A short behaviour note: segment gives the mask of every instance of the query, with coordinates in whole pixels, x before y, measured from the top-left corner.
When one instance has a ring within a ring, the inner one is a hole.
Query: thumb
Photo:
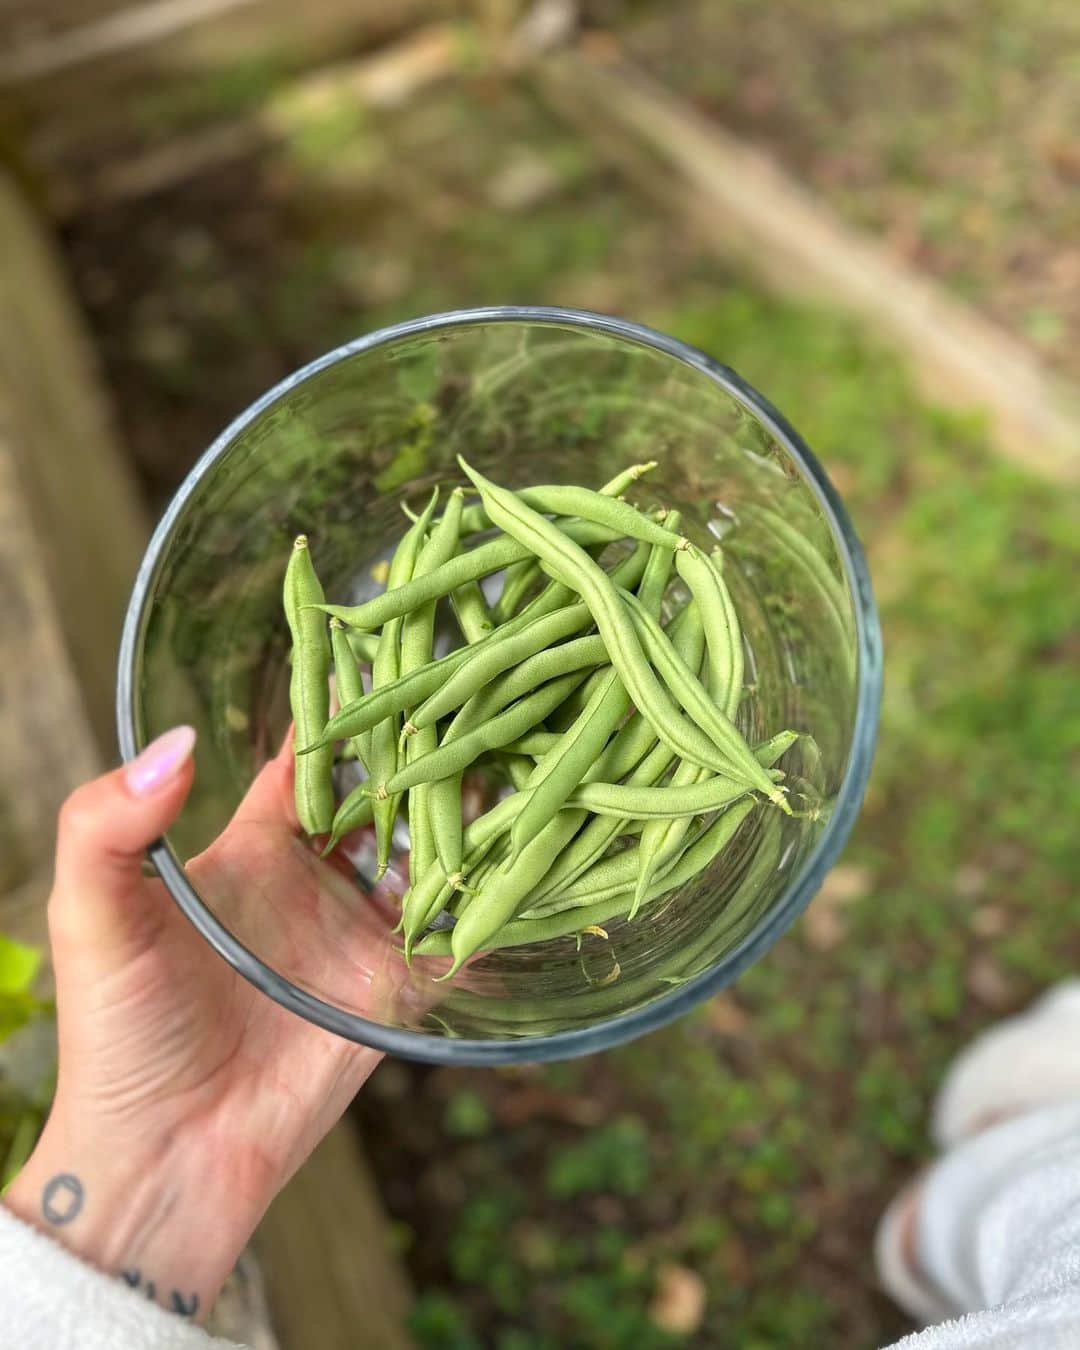
[[[49,905],[49,918],[54,947],[74,944],[92,959],[136,937],[161,909],[141,872],[145,849],[171,825],[187,797],[195,774],[192,756],[196,733],[190,726],[179,726],[158,737],[130,762],[74,790],[60,809],[54,885]]]

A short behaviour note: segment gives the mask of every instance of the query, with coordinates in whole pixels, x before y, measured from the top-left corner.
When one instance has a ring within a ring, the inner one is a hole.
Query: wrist
[[[227,1180],[208,1173],[206,1152],[186,1149],[175,1139],[165,1138],[135,1152],[118,1147],[96,1146],[83,1131],[67,1129],[62,1112],[54,1110],[36,1148],[2,1201],[18,1217],[46,1234],[79,1258],[128,1284],[166,1309],[199,1320],[206,1315],[262,1213],[265,1204],[255,1197],[245,1200]]]

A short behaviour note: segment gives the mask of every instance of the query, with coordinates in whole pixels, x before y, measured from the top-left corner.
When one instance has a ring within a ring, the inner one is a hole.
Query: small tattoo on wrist
[[[84,1189],[82,1183],[73,1173],[61,1173],[51,1178],[44,1188],[42,1195],[42,1214],[49,1223],[56,1225],[64,1225],[75,1219],[82,1210],[84,1201]]]
[[[199,1295],[193,1291],[186,1297],[179,1291],[175,1289],[171,1291],[168,1307],[171,1311],[180,1316],[188,1318],[195,1318],[199,1307]],[[156,1296],[156,1283],[151,1280],[144,1281],[141,1270],[130,1268],[120,1271],[120,1277],[130,1288],[142,1291],[149,1300],[154,1300]]]
[[[179,1291],[173,1290],[171,1294],[172,1310],[177,1314],[184,1317],[194,1318],[197,1312],[199,1304],[198,1293],[192,1292],[186,1300]]]

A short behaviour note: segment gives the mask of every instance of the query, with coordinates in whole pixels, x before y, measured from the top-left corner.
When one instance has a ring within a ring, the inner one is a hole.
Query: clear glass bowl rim
[[[671,1022],[731,982],[773,944],[805,908],[841,852],[857,816],[868,779],[876,739],[882,686],[882,656],[880,627],[865,557],[840,497],[812,451],[779,411],[736,372],[694,347],[645,325],[595,312],[561,307],[505,305],[442,312],[388,326],[349,342],[301,367],[265,393],[229,424],[200,457],[176,493],[152,535],[134,583],[123,630],[118,660],[117,713],[119,749],[125,763],[141,749],[136,723],[136,680],[141,642],[157,577],[184,510],[201,482],[251,422],[312,377],[356,355],[399,340],[450,328],[499,323],[546,324],[606,335],[656,350],[708,377],[763,424],[796,463],[831,528],[855,606],[858,681],[855,720],[850,753],[832,816],[785,892],[754,929],[712,967],[643,1006],[583,1028],[534,1037],[481,1040],[449,1038],[374,1022],[328,1003],[296,985],[263,962],[226,928],[195,890],[170,845],[160,839],[148,849],[149,856],[173,898],[213,949],[262,992],[302,1018],[348,1039],[397,1056],[428,1063],[477,1066],[562,1059],[594,1053],[628,1041]]]

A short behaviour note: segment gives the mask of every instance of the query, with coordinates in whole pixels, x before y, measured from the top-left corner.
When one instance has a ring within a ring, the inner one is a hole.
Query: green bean
[[[506,753],[537,758],[541,757],[561,742],[562,738],[558,733],[535,730],[502,748]]]
[[[741,698],[744,661],[740,626],[728,589],[721,576],[719,563],[713,562],[717,575],[720,606],[714,606],[711,615],[714,625],[708,651],[707,689],[715,701],[733,721]],[[660,820],[647,822],[641,841],[642,866],[637,881],[629,918],[634,918],[649,889],[659,860],[691,826],[688,818],[671,822]],[[693,764],[684,762],[677,766],[671,780],[671,786],[681,787],[700,782],[707,776],[705,771]],[[693,671],[701,664],[700,650],[696,659],[687,663]],[[767,766],[773,761],[761,757],[759,746],[758,760]],[[700,609],[693,605],[693,612],[701,619]]]
[[[702,729],[683,715],[657,678],[644,655],[633,624],[613,582],[571,538],[513,496],[474,472],[460,456],[459,463],[481,492],[490,516],[499,526],[535,551],[555,579],[579,592],[592,611],[611,660],[635,705],[652,724],[659,738],[666,741],[677,754],[719,771],[728,765]],[[659,530],[669,544],[677,537]],[[678,539],[679,552],[690,547]]]
[[[640,842],[641,867],[636,882],[633,899],[628,918],[634,918],[640,906],[646,898],[661,860],[668,848],[675,846],[678,829],[689,830],[691,823],[691,817],[683,817],[673,820],[661,818],[647,821]],[[671,788],[677,790],[694,785],[708,779],[708,773],[697,766],[683,760],[675,769],[669,782]]]
[[[616,671],[610,670],[595,677],[597,683],[582,711],[565,733],[561,743],[546,754],[526,784],[531,795],[511,830],[512,856],[516,856],[526,841],[552,818],[598,758],[629,707],[630,699]],[[638,599],[647,611],[659,614],[672,568],[672,549],[653,544],[640,582]],[[679,512],[669,512],[663,525],[669,533],[677,533],[680,522]]]
[[[343,708],[326,725],[323,735],[297,753],[304,754],[338,739],[348,738],[398,712],[421,703],[444,684],[459,667],[475,659],[494,642],[507,640],[535,621],[566,606],[560,603],[561,596],[568,596],[575,604],[574,593],[553,582],[549,589],[507,623],[470,646],[464,646]],[[636,551],[613,571],[612,577],[631,585],[635,584],[648,549],[643,547],[641,558]]]
[[[436,488],[425,510],[402,538],[391,562],[387,588],[400,588],[411,579],[438,496]],[[370,751],[370,771],[372,781],[380,784],[393,775],[398,763],[398,730],[396,714],[375,724],[372,733]],[[384,623],[372,668],[372,693],[400,677],[400,635],[403,624],[402,617],[395,617]],[[377,861],[376,878],[380,877],[388,866],[393,824],[400,797],[379,793],[373,809],[376,838]]]
[[[621,596],[645,651],[672,693],[725,757],[723,772],[732,777],[745,779],[748,784],[764,792],[773,801],[789,810],[783,795],[768,778],[739,731],[710,697],[692,670],[681,659],[663,630],[633,594],[623,591]],[[707,644],[710,639],[710,615],[703,611],[702,618]],[[676,567],[682,569],[681,559],[676,560]]]
[[[511,565],[505,572],[502,588],[492,610],[493,618],[496,623],[503,623],[517,612],[523,600],[542,577],[539,567],[534,557],[529,557]]]
[[[619,497],[639,478],[657,467],[657,460],[632,465],[621,471],[599,489],[603,495]],[[491,522],[482,502],[468,505],[463,515],[461,530],[463,535],[482,532],[491,528]]]
[[[463,513],[461,525],[462,537],[490,531],[492,527],[482,502],[475,502],[466,506]]]
[[[533,512],[572,517],[609,527],[619,535],[638,539],[672,550],[676,548],[680,537],[664,530],[663,526],[626,502],[583,487],[571,485],[545,485],[520,489],[513,495]],[[501,524],[492,512],[490,502],[485,498],[488,513],[495,524]],[[476,485],[484,498],[484,489],[475,478]]]
[[[516,739],[538,724],[566,694],[575,675],[570,674],[556,678],[486,722],[453,739],[447,735],[438,749],[404,766],[386,780],[380,780],[379,793],[395,794],[414,788],[418,783],[428,782],[460,772],[486,751],[496,749]]]
[[[648,891],[655,869],[660,859],[676,848],[690,826],[690,820],[684,817],[669,821],[654,820],[647,823],[641,842],[642,865],[636,881],[634,899],[627,918],[633,920]],[[767,769],[772,767],[797,739],[797,733],[785,730],[757,746],[754,751],[756,760]],[[700,783],[704,776],[702,771],[684,763],[676,767],[670,786],[676,789]]]
[[[715,701],[725,710],[730,721],[735,721],[743,690],[744,670],[744,653],[741,627],[731,595],[722,573],[723,555],[716,549],[707,559],[714,572],[716,588],[723,609],[726,643],[719,632],[713,632],[713,641],[709,648],[709,666],[707,685]]]
[[[578,687],[572,690],[563,703],[551,713],[545,722],[545,726],[563,736],[567,733],[580,717],[600,684],[612,669],[604,647],[604,654],[593,670],[588,671]]]
[[[293,643],[293,655],[290,682],[290,704],[295,727],[294,742],[301,746],[321,734],[329,714],[329,676],[331,646],[326,623],[311,606],[323,602],[323,592],[311,560],[306,535],[296,537],[284,577],[283,604]],[[295,759],[295,804],[301,827],[311,835],[323,834],[331,828],[334,812],[334,797],[332,780],[333,750],[329,745],[316,755]]]
[[[600,495],[616,498],[621,497],[623,493],[641,477],[657,467],[658,461],[652,461],[633,464],[616,475],[599,489]]]
[[[451,897],[445,909],[456,919],[459,918],[472,900],[482,889],[487,879],[504,861],[508,850],[508,845],[505,836],[500,836],[483,849],[484,857],[477,857],[470,870],[467,886],[463,882]]]
[[[619,781],[631,772],[658,743],[658,739],[650,723],[639,713],[635,713],[601,755],[587,776],[589,781]],[[687,663],[693,665],[699,663],[704,645],[704,634],[695,610],[688,605],[672,619],[666,630],[679,653]],[[676,756],[664,742],[660,742],[669,752],[667,764]]]
[[[356,660],[365,664],[370,665],[373,660],[377,646],[377,636],[346,627],[344,629],[350,647]]]
[[[641,843],[629,846],[614,854],[604,857],[582,872],[574,882],[533,906],[520,909],[518,918],[539,918],[592,904],[608,895],[631,892],[643,862]],[[707,827],[702,827],[695,838],[661,858],[653,876],[654,881],[659,880],[675,865],[683,852],[694,844]]]
[[[348,640],[348,631],[338,619],[330,619],[330,636],[334,664],[335,680],[339,704],[347,704],[364,697],[365,692],[352,647]],[[370,749],[370,732],[363,732],[350,739],[350,744],[366,770]]]
[[[530,603],[521,613],[472,646],[459,649],[343,708],[326,725],[323,735],[297,752],[303,756],[338,739],[349,738],[406,708],[420,703],[439,688],[461,666],[475,658],[495,642],[509,639],[537,620],[559,609],[565,596],[578,605],[574,591],[552,582],[547,590]],[[648,545],[641,545],[615,566],[610,576],[619,584],[634,586],[641,577],[649,552]],[[516,681],[504,702],[535,686],[539,681],[533,677],[537,665],[524,661],[520,669],[524,680],[533,679],[532,684]]]
[[[470,716],[475,723],[484,720],[512,699],[533,687],[547,675],[547,657],[543,651],[525,660],[514,670],[474,696],[468,705]],[[567,669],[607,664],[607,651],[601,639],[591,638],[565,643],[558,649]],[[610,577],[620,585],[634,586],[643,576],[651,546],[642,543],[613,567]],[[559,730],[564,731],[582,711],[596,684],[589,685],[583,675],[578,688],[556,712],[552,720],[564,719]],[[516,618],[503,627],[502,632],[517,622]],[[559,590],[574,596],[574,592],[560,586]]]
[[[759,762],[768,768],[773,766],[800,738],[799,733],[792,730],[785,730],[776,734],[756,747],[754,753]]]
[[[720,937],[724,937],[729,948],[732,936],[745,930],[745,921],[753,917],[755,903],[762,901],[769,878],[776,874],[781,854],[782,820],[777,813],[768,813],[756,833],[752,859],[735,886],[703,928],[684,943],[676,944],[659,968],[651,967],[645,975],[619,979],[619,996],[624,1007],[653,997],[658,977],[690,979],[715,963]],[[499,1023],[492,1031],[505,1036],[508,1021],[535,1034],[550,1022],[550,999],[499,998]],[[559,1005],[566,1018],[555,1026],[561,1030],[597,1013],[610,1016],[610,991],[591,989],[562,998]],[[490,1002],[485,995],[457,987],[453,1005],[473,1022]]]
[[[421,794],[421,801],[425,803],[431,828],[432,842],[437,859],[448,878],[461,872],[463,861],[462,788],[462,774],[454,774],[430,783],[417,785],[410,794],[410,804],[416,794]]]
[[[350,739],[425,697],[442,683],[455,670],[473,655],[473,649],[462,646],[439,659],[345,705],[326,723],[325,731],[310,744],[297,752],[302,756],[340,739]]]
[[[673,550],[653,544],[636,597],[648,613],[658,620],[662,611],[663,599],[670,579],[674,561]],[[672,511],[665,516],[664,527],[670,532],[677,535],[681,520],[680,512]]]
[[[565,887],[573,884],[584,872],[604,855],[616,838],[638,827],[634,817],[598,816],[589,820],[578,835],[559,856],[531,898],[534,904],[561,891]],[[652,748],[634,770],[629,780],[630,786],[651,786],[668,770],[674,756],[669,747],[653,738]]]
[[[411,944],[445,907],[462,877],[446,877],[440,865],[430,867],[422,875],[410,868],[410,888],[403,897],[401,923],[407,952],[411,951]],[[463,838],[466,876],[472,870],[510,825],[522,803],[521,795],[516,793],[503,799],[465,828]]]
[[[584,704],[564,733],[565,738],[559,751],[552,750],[537,770],[533,783],[535,790],[521,817],[515,823],[516,839],[523,840],[550,818],[584,775],[604,749],[610,736],[629,708],[629,697],[620,682],[613,686],[606,670],[601,669],[576,695],[572,695],[559,714],[573,715],[579,702]],[[649,611],[659,614],[672,567],[672,549],[652,545],[639,586],[639,598]],[[681,518],[678,512],[668,512],[664,522],[665,529],[676,534]]]
[[[583,782],[620,779],[628,773],[630,785],[651,786],[669,769],[674,754],[666,744],[658,741],[651,727],[639,714],[635,714],[622,728],[585,774]],[[626,832],[630,820],[598,815],[586,824],[582,831],[561,854],[539,888],[538,895],[546,895],[572,882],[604,853],[618,835]],[[704,642],[704,634],[693,610],[688,607],[673,618],[667,629],[680,655],[693,666],[700,663]]]
[[[499,674],[538,653],[547,653],[559,641],[591,625],[591,616],[587,608],[580,604],[568,606],[536,620],[518,632],[477,652],[469,663],[460,667],[422,704],[411,713],[404,732],[409,735],[431,726],[456,708],[462,706],[475,693],[486,686]]]
[[[586,774],[583,781],[602,781],[606,778],[621,778],[629,772],[628,784],[632,786],[652,786],[669,768],[674,755],[666,744],[657,740],[649,724],[637,713],[622,729]],[[580,834],[561,854],[537,891],[537,899],[570,884],[604,854],[613,841],[633,823],[632,818],[597,816],[586,824]],[[690,611],[684,611],[668,626],[680,652],[688,661],[699,663],[705,637]]]
[[[609,887],[593,904],[535,918],[517,918],[506,921],[470,949],[469,954],[546,941],[601,925],[622,915],[630,889],[630,885]],[[745,801],[724,812],[650,889],[647,900],[655,900],[693,879],[727,846],[754,806],[753,801]],[[450,978],[466,958],[457,955],[467,944],[457,931],[475,911],[475,903],[452,930],[429,934],[413,948],[416,955],[429,956],[455,955],[455,964],[443,978]],[[480,928],[475,920],[469,928]]]
[[[581,812],[567,811],[561,813],[529,842],[513,863],[505,862],[489,877],[482,892],[473,898],[451,931],[453,965],[441,979],[449,979],[473,953],[481,948],[511,918],[523,899],[550,866],[551,860],[579,828],[584,817]]]
[[[514,701],[536,689],[552,676],[553,659],[559,675],[576,673],[576,679],[566,687],[572,691],[587,680],[592,671],[606,661],[607,652],[599,635],[593,635],[566,642],[550,650],[536,653],[473,695],[459,710],[451,724],[456,728],[455,735],[478,726],[496,715]]]
[[[324,612],[338,617],[351,627],[371,631],[429,601],[449,594],[463,584],[498,571],[530,554],[530,548],[509,537],[501,537],[463,553],[422,578],[395,586],[357,606],[319,605]],[[551,527],[580,546],[612,541],[620,535],[617,530],[589,521],[570,521],[551,523]]]
[[[466,642],[470,644],[478,643],[493,632],[495,625],[481,587],[477,581],[473,580],[464,583],[450,593],[451,604],[459,627]]]
[[[602,677],[581,715],[561,739],[559,745],[541,760],[526,784],[529,797],[511,830],[512,860],[518,856],[526,843],[553,818],[605,746],[614,729],[629,707],[629,698],[615,670],[610,669]]]
[[[510,753],[504,751],[494,752],[493,757],[502,767],[503,776],[510,781],[516,792],[522,792],[528,779],[535,768],[535,762],[524,756]]]
[[[493,609],[493,614],[497,622],[503,622],[515,613],[522,600],[541,575],[539,564],[534,556],[512,565],[508,570],[501,594]],[[599,489],[599,496],[618,497],[641,476],[656,467],[656,460],[646,463],[636,464],[621,472]]]
[[[647,819],[664,819],[708,813],[722,808],[752,790],[746,783],[721,775],[713,775],[698,783],[682,786],[663,786],[639,788],[628,785],[595,782],[583,784],[568,798],[568,805],[592,811],[596,814]]]
[[[334,815],[329,839],[320,856],[326,857],[334,850],[344,836],[371,823],[373,819],[374,809],[374,801],[371,795],[369,784],[366,780],[350,792],[344,799]]]
[[[431,528],[430,536],[418,555],[413,577],[422,577],[447,562],[457,550],[465,493],[459,488],[453,491],[443,515]],[[428,601],[402,618],[400,669],[402,676],[431,663],[436,602]],[[420,870],[425,870],[436,854],[435,833],[428,785],[422,783],[408,798],[410,854],[416,853]],[[452,782],[441,790],[439,802],[441,830],[440,837],[447,850],[447,857],[444,863],[448,875],[460,868],[460,779],[455,807]],[[405,758],[406,764],[437,748],[437,736],[433,726],[406,743]],[[457,855],[455,859],[447,813],[453,807],[457,822]]]

